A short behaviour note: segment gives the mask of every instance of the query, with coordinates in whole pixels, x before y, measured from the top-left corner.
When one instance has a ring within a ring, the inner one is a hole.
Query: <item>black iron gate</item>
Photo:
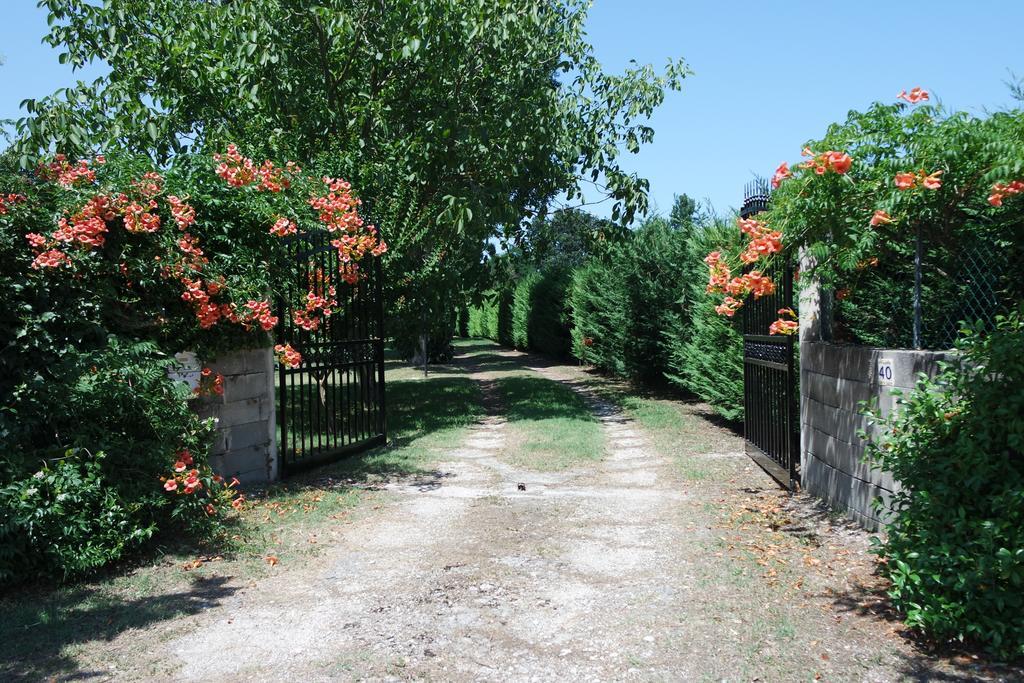
[[[745,448],[748,455],[786,488],[795,489],[799,483],[799,409],[796,388],[797,372],[795,354],[796,336],[769,334],[771,323],[780,318],[779,309],[794,308],[792,258],[776,258],[764,271],[776,284],[775,293],[757,298],[749,296],[743,308],[742,326],[744,347],[744,424]],[[749,218],[768,208],[771,193],[767,182],[759,180],[747,184],[740,217]]]
[[[328,296],[333,286],[337,309],[314,330],[306,330],[296,324],[283,301],[279,303],[279,343],[289,343],[303,356],[300,365],[290,368],[278,362],[278,414],[279,454],[284,474],[322,463],[384,443],[386,439],[382,278],[380,258],[367,257],[360,265],[362,277],[353,284],[346,284],[339,275],[339,256],[326,233],[296,235],[287,239],[287,257],[293,259],[300,273],[294,286],[302,293],[313,292],[320,296]]]

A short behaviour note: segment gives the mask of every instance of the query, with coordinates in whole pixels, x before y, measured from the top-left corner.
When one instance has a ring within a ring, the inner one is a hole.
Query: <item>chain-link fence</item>
[[[998,314],[1007,312],[1021,297],[1021,282],[1011,274],[1015,246],[980,232],[961,236],[953,243],[934,244],[920,238],[904,244],[890,244],[878,259],[873,259],[851,278],[848,286],[835,291],[833,335],[836,341],[891,348],[947,349],[952,347],[964,324],[992,327]]]

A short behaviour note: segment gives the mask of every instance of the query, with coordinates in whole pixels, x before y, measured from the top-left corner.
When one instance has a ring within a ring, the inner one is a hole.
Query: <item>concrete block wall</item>
[[[269,348],[243,350],[226,354],[208,363],[208,367],[224,376],[224,391],[222,396],[204,397],[196,401],[196,411],[202,418],[215,417],[218,421],[210,458],[213,469],[226,478],[236,477],[243,483],[265,482],[279,479],[279,468],[277,448],[273,350]]]
[[[844,510],[848,516],[869,529],[876,530],[885,525],[885,520],[871,506],[876,496],[886,500],[899,488],[890,473],[882,471],[863,461],[864,441],[856,435],[862,429],[872,433],[860,411],[859,402],[875,399],[885,414],[889,414],[895,404],[892,389],[907,391],[913,388],[921,371],[933,377],[941,360],[948,360],[952,354],[945,352],[877,349],[867,347],[841,346],[819,341],[804,341],[800,344],[801,440],[801,479],[804,490],[823,499],[833,508]],[[891,360],[893,386],[881,386],[878,375],[879,359]]]

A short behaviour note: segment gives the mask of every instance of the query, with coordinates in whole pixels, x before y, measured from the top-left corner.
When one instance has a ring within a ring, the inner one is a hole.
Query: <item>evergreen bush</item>
[[[512,338],[514,347],[521,350],[530,350],[558,357],[567,355],[570,351],[571,341],[567,311],[567,291],[571,276],[571,270],[565,266],[549,265],[541,270],[528,272],[518,283],[514,289],[512,307]]]
[[[624,250],[621,266],[627,271],[624,280],[628,288],[630,320],[629,326],[631,341],[625,348],[627,370],[630,376],[647,381],[662,381],[669,368],[670,345],[666,343],[666,332],[681,313],[681,299],[686,288],[686,282],[681,276],[685,265],[686,245],[693,227],[689,220],[675,226],[659,216],[647,221],[635,232]]]
[[[626,374],[626,350],[631,341],[629,337],[631,312],[627,284],[624,270],[619,263],[602,259],[593,259],[574,272],[569,292],[569,304],[572,322],[572,348],[574,355],[584,362],[606,371],[622,375]]]
[[[721,415],[732,422],[743,418],[743,343],[734,321],[715,313],[716,297],[705,290],[707,267],[703,260],[707,253],[719,245],[734,245],[739,243],[739,231],[724,222],[714,222],[698,227],[687,242],[685,262],[679,273],[679,280],[685,285],[680,313],[671,319],[664,331],[668,357],[669,370],[666,375],[670,381],[707,402]]]
[[[525,350],[529,347],[529,330],[534,304],[534,292],[542,278],[541,274],[537,271],[530,271],[515,284],[513,291],[511,336],[513,345],[516,349]]]

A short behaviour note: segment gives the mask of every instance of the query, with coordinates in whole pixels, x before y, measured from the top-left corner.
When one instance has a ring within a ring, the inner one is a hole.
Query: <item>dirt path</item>
[[[576,367],[544,366],[520,354],[495,350],[495,354],[580,391],[602,424],[606,445],[599,463],[556,473],[518,470],[501,457],[510,444],[493,376],[465,359],[457,361],[482,388],[487,414],[461,443],[454,444],[433,475],[389,485],[388,503],[344,528],[335,546],[300,569],[290,567],[224,599],[221,604],[191,618],[187,634],[161,641],[113,677],[200,680],[466,680],[523,681],[688,680],[893,680],[928,677],[931,667],[918,661],[888,623],[865,610],[844,609],[825,589],[849,584],[849,575],[836,577],[795,562],[792,576],[755,551],[731,552],[736,545],[771,543],[759,520],[722,530],[736,495],[778,497],[768,479],[741,455],[739,438],[709,422],[695,424],[712,448],[704,454],[727,480],[701,486],[681,475],[679,464],[654,448],[646,430],[591,391]],[[864,550],[859,535],[841,553]],[[806,550],[799,540],[787,552],[798,559]],[[970,679],[945,669],[944,680]],[[117,640],[147,637],[134,631]]]

